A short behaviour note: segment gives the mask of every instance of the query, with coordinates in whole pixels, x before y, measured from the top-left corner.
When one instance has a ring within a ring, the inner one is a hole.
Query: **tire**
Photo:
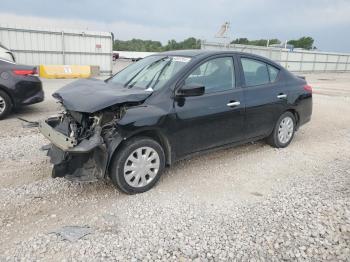
[[[121,191],[127,194],[143,193],[151,189],[158,181],[165,167],[165,156],[164,151],[160,144],[154,140],[146,137],[136,137],[125,142],[112,159],[112,162],[110,166],[109,173],[111,179],[114,185]]]
[[[267,143],[276,148],[284,148],[288,146],[291,142],[293,139],[295,133],[296,127],[296,120],[294,115],[290,112],[284,112],[279,118],[271,134],[270,135],[267,139]]]
[[[0,90],[0,120],[3,119],[11,112],[12,108],[12,103],[10,97],[4,92]]]

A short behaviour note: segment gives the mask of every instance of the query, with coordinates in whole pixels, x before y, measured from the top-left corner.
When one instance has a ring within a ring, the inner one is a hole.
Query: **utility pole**
[[[221,38],[227,40],[227,43],[224,44],[227,44],[229,47],[230,41],[230,22],[225,22],[221,27],[220,29],[215,36],[215,38]]]

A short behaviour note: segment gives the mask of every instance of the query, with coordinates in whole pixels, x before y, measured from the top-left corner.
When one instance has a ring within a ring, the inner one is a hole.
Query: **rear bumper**
[[[297,106],[296,110],[298,114],[298,122],[297,129],[303,125],[311,121],[312,114],[313,108],[312,96],[310,93],[307,97],[306,95],[305,98],[299,102],[298,106]]]
[[[306,124],[311,121],[311,115],[302,119],[300,119],[300,121],[298,125],[298,127],[302,126],[302,125]]]
[[[12,91],[13,93],[12,95],[14,99],[15,106],[17,107],[29,105],[41,102],[44,100],[44,93],[41,80],[38,77],[34,76],[26,76],[25,79],[21,78],[14,80],[16,81],[14,87]]]
[[[23,106],[39,103],[43,101],[44,101],[44,93],[41,89],[41,91],[32,96],[29,96],[31,97],[24,99],[26,100],[20,101],[17,105],[19,106]]]

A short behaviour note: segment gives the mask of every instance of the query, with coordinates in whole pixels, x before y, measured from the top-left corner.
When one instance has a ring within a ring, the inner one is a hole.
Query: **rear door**
[[[280,70],[276,67],[264,61],[254,57],[244,56],[240,56],[240,68],[242,72],[242,81],[244,84],[244,94],[246,105],[246,119],[245,124],[246,138],[250,139],[252,138],[269,135],[272,131],[275,124],[278,118],[287,108],[287,97],[288,95],[283,81],[280,76]]]
[[[175,137],[176,151],[178,157],[191,153],[241,140],[243,136],[244,118],[244,101],[242,88],[236,85],[238,75],[233,56],[227,55],[210,58],[202,62],[193,69],[185,78],[181,85],[188,85],[195,84],[205,86],[205,94],[200,96],[175,99],[174,103],[174,107],[176,115],[176,133]]]

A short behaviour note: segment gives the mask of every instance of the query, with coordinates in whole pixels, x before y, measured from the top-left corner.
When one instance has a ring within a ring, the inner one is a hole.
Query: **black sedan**
[[[291,142],[296,130],[311,119],[312,109],[312,90],[305,80],[294,75],[273,61],[247,53],[203,51],[198,50],[169,52],[150,56],[131,65],[106,81],[94,80],[79,80],[57,91],[53,96],[62,103],[64,110],[60,115],[48,119],[39,124],[40,130],[51,142],[48,153],[54,166],[52,177],[65,177],[72,180],[89,181],[101,178],[109,178],[122,191],[130,194],[144,192],[152,188],[159,179],[165,167],[172,164],[176,161],[197,153],[213,149],[264,139],[271,145],[277,148],[287,147]]]
[[[42,88],[42,84],[39,78],[34,74],[37,74],[36,68],[32,66],[20,65],[6,60],[0,59],[0,120],[6,117],[10,113],[13,108],[17,108],[19,107],[36,103],[43,101],[44,95]]]

